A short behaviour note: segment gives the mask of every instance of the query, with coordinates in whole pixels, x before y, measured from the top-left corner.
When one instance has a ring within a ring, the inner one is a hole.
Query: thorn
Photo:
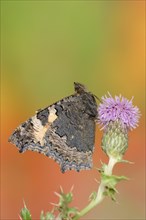
[[[61,193],[63,193],[63,189],[61,185],[60,187]]]
[[[110,97],[112,97],[109,91],[107,92]]]
[[[100,181],[99,181],[95,178],[95,180],[94,178],[95,182],[97,182],[99,185]]]
[[[62,197],[58,192],[54,192],[54,194],[60,198]]]
[[[130,101],[132,102],[134,98],[134,97],[133,95]]]
[[[27,208],[25,202],[23,198],[23,202],[24,208]]]
[[[54,213],[55,209],[55,207],[53,207],[51,211],[52,215]]]
[[[54,206],[59,207],[59,204],[57,204],[50,202],[50,204]]]
[[[119,192],[116,188],[115,190],[118,195],[119,193]]]
[[[135,164],[136,163],[131,161],[125,160],[119,160],[119,162],[122,162],[131,164]]]
[[[74,188],[74,186],[73,184],[70,190],[70,192],[72,192]]]
[[[18,213],[18,215],[20,219],[21,220],[23,219],[21,217]]]

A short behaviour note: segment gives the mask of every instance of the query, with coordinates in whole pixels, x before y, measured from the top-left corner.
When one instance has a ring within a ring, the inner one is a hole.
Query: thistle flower
[[[133,97],[129,102],[129,100],[121,96],[115,96],[115,98],[114,98],[109,94],[108,93],[109,97],[106,96],[102,97],[102,103],[99,105],[98,110],[98,120],[104,131],[104,132],[102,140],[102,148],[108,156],[111,156],[119,160],[121,159],[126,150],[128,146],[128,131],[133,129],[137,127],[140,116],[140,112],[138,108],[139,107],[134,107],[132,103]]]

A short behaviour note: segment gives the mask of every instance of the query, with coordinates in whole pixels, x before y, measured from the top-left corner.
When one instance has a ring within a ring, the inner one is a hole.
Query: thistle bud
[[[101,146],[104,151],[109,157],[113,157],[119,160],[121,159],[128,147],[128,137],[127,128],[122,126],[120,121],[118,119],[117,121],[113,121],[109,122],[109,124],[104,131],[104,133],[102,139],[102,144]]]

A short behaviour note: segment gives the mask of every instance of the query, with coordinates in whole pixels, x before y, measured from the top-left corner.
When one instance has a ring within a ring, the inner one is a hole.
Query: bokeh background
[[[23,205],[23,198],[31,211],[33,219],[39,219],[41,210],[47,211],[52,209],[50,202],[57,202],[58,198],[54,195],[54,191],[59,191],[60,184],[67,193],[74,184],[74,200],[72,204],[80,209],[88,203],[88,199],[91,192],[96,190],[98,186],[94,179],[100,177],[96,170],[76,172],[70,171],[64,174],[61,173],[58,165],[52,160],[42,155],[32,152],[27,152],[23,154],[19,154],[17,148],[8,143],[8,138],[14,129],[21,123],[34,114],[36,110],[47,106],[60,99],[73,93],[73,82],[76,81],[84,84],[95,94],[100,97],[109,91],[112,95],[121,94],[129,99],[134,95],[134,105],[138,106],[142,114],[138,128],[129,134],[129,147],[124,159],[134,161],[134,165],[124,164],[120,164],[115,167],[115,174],[124,175],[129,177],[131,181],[124,181],[118,184],[118,189],[120,193],[117,195],[118,205],[107,198],[97,207],[82,219],[145,219],[145,138],[144,123],[145,119],[144,115],[145,111],[144,93],[145,89],[144,62],[145,55],[144,50],[144,44],[145,38],[144,31],[145,1],[14,1],[10,1],[1,1],[1,24],[2,50],[1,99],[2,103],[1,108],[1,122],[2,126],[1,137],[1,172],[2,176],[1,183],[2,188],[1,197],[2,202],[1,219],[6,220],[18,219],[19,212]],[[97,129],[96,136],[96,146],[93,158],[95,168],[100,166],[100,160],[107,162],[107,158],[100,148],[102,132]]]

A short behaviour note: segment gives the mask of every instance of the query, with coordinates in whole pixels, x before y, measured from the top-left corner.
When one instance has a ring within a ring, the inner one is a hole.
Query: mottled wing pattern
[[[92,165],[92,155],[94,147],[95,131],[95,122],[97,115],[97,107],[96,102],[94,96],[90,93],[86,91],[82,84],[75,83],[75,89],[76,93],[75,94],[65,98],[44,109],[37,112],[37,114],[32,117],[18,127],[13,133],[9,139],[9,141],[17,146],[20,152],[24,152],[28,150],[36,151],[52,158],[60,164],[61,170],[63,172],[70,169],[74,169],[78,171],[82,169],[91,169]]]

